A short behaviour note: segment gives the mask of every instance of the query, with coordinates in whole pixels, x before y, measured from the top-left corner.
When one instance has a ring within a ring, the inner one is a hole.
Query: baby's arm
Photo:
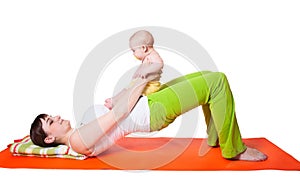
[[[133,77],[133,79],[140,78],[145,78],[149,75],[152,74],[156,74],[156,73],[160,74],[161,72],[162,67],[163,69],[163,64],[160,64],[156,63],[154,64],[143,64],[138,68]]]
[[[159,55],[156,52],[151,55],[147,57],[149,58],[143,61],[147,61],[141,65],[137,70],[134,75],[133,78],[146,78],[148,75],[153,74],[160,74],[162,71],[163,65],[163,61]]]

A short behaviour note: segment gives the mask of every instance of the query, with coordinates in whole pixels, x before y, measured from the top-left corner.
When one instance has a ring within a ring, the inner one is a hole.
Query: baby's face
[[[138,60],[142,60],[144,58],[145,54],[145,53],[142,46],[138,46],[140,47],[131,47],[131,49],[133,53],[133,54]]]

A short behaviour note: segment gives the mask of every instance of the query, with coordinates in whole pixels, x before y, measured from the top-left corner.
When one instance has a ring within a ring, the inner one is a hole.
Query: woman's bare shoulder
[[[85,144],[83,139],[78,130],[75,130],[73,134],[70,137],[69,142],[70,146],[75,152],[89,156],[89,155],[93,152],[89,150],[92,150],[88,148]]]

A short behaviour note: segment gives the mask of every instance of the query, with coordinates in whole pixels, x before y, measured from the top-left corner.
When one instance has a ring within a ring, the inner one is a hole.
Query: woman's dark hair
[[[30,137],[33,143],[36,145],[43,147],[54,147],[60,145],[54,142],[49,144],[44,142],[45,138],[48,136],[45,132],[42,127],[42,124],[41,119],[44,119],[49,115],[45,114],[39,114],[35,119],[31,125],[30,132]]]

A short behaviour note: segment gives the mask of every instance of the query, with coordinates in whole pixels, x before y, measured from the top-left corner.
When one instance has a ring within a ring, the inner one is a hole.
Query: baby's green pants
[[[233,96],[229,84],[225,75],[220,72],[214,72],[204,71],[186,75],[173,80],[161,86],[161,88],[158,92],[148,95],[148,102],[150,110],[150,123],[151,131],[156,131],[165,128],[170,124],[180,115],[192,109],[202,105],[203,110],[207,127],[208,140],[208,145],[212,146],[216,146],[219,144],[224,158],[231,158],[243,152],[247,148],[242,141],[235,113],[235,108]]]

